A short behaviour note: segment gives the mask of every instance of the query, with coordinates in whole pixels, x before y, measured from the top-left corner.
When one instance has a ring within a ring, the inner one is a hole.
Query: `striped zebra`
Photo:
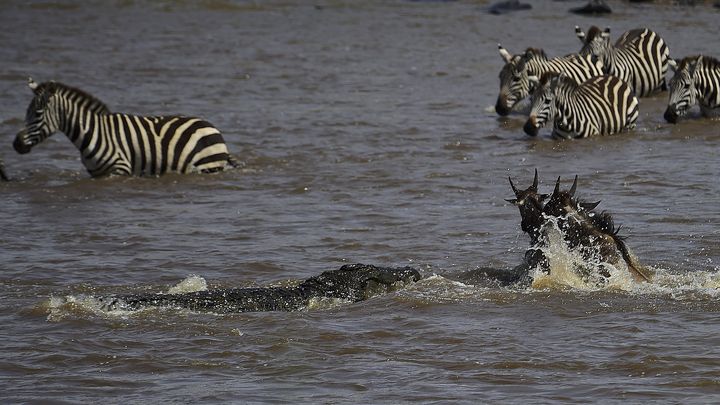
[[[499,75],[500,81],[500,89],[495,108],[497,113],[502,116],[506,116],[517,104],[529,95],[532,90],[530,78],[534,77],[538,78],[546,72],[564,72],[578,82],[582,82],[592,77],[603,74],[602,63],[598,61],[593,61],[591,57],[587,56],[571,55],[549,59],[542,49],[528,48],[523,54],[512,55],[498,43],[499,52],[505,64]]]
[[[702,115],[706,117],[720,117],[720,61],[712,57],[700,55],[684,58],[679,64],[671,59],[669,65],[675,73],[669,84],[670,92],[668,106],[663,117],[670,123],[676,123],[679,117],[685,115],[689,109],[699,103]]]
[[[524,131],[531,136],[536,136],[538,131],[546,122],[553,121],[553,136],[559,138],[583,138],[595,135],[607,135],[634,128],[638,115],[638,101],[629,86],[619,78],[609,75],[594,77],[580,84],[564,74],[546,73],[541,79],[533,96],[533,102],[530,115],[524,127]]]
[[[614,75],[627,82],[638,97],[645,97],[657,91],[666,89],[665,76],[668,68],[669,50],[663,39],[653,31],[645,28],[627,31],[617,40],[614,46],[610,44],[610,27],[602,31],[594,25],[588,30],[587,35],[576,25],[575,31],[583,46],[578,54],[585,55],[590,55],[602,61],[604,68],[604,73]]]
[[[27,109],[25,128],[18,133],[13,144],[15,150],[21,154],[29,153],[34,146],[41,143],[55,132],[62,131],[80,151],[83,164],[93,177],[112,175],[158,175],[168,172],[190,173],[219,171],[235,164],[218,129],[207,122],[198,118],[174,116],[160,116],[150,117],[110,112],[109,108],[98,99],[78,89],[56,82],[37,83],[29,78],[29,86],[35,94]]]

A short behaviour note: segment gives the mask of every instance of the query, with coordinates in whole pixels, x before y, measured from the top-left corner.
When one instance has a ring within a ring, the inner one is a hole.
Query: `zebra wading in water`
[[[575,31],[583,46],[579,53],[581,55],[589,55],[602,61],[604,73],[616,76],[628,83],[638,97],[644,97],[660,90],[666,90],[665,76],[668,68],[669,50],[663,39],[653,31],[645,28],[627,31],[617,40],[614,46],[610,44],[610,27],[602,31],[594,25],[588,30],[587,35],[576,25]]]
[[[712,57],[700,55],[685,58],[678,64],[675,60],[670,60],[670,67],[675,73],[669,84],[670,91],[668,105],[664,115],[665,120],[670,123],[677,123],[678,118],[687,114],[688,110],[696,104],[700,105],[702,116],[715,118],[720,116],[720,61]]]
[[[204,120],[192,117],[170,116],[143,116],[110,112],[109,108],[98,99],[81,90],[56,82],[46,82],[38,84],[29,78],[29,85],[35,95],[27,110],[25,128],[18,133],[12,146],[20,154],[29,153],[33,147],[41,143],[57,131],[64,132],[81,153],[82,162],[92,177],[111,175],[158,175],[169,172],[187,173],[194,172],[216,172],[235,165],[234,159],[230,156],[220,131]]]
[[[499,52],[505,64],[499,74],[500,84],[500,89],[495,108],[496,112],[502,116],[507,116],[517,104],[528,96],[533,90],[531,81],[533,77],[538,78],[547,72],[565,73],[577,81],[582,82],[592,77],[603,74],[602,62],[592,60],[590,56],[571,55],[549,59],[542,49],[528,48],[523,54],[512,55],[498,43]]]
[[[609,75],[594,77],[581,84],[563,74],[546,73],[539,82],[533,96],[533,101],[530,115],[523,129],[528,135],[535,136],[548,120],[553,122],[553,136],[559,138],[583,138],[596,135],[608,135],[634,128],[638,115],[638,100],[625,82],[614,76]]]

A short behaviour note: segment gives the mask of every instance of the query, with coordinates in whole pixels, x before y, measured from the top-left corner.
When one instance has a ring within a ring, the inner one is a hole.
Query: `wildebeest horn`
[[[573,183],[569,192],[569,193],[571,197],[574,196],[575,192],[576,192],[578,176],[576,175]]]
[[[587,211],[591,211],[595,209],[600,203],[602,201],[598,201],[593,203],[582,202],[578,204],[583,208],[583,209]]]
[[[512,189],[515,194],[517,195],[520,192],[517,189],[514,185],[512,180],[510,176],[509,175],[508,179],[510,183]]]
[[[537,192],[538,184],[538,174],[537,167],[535,170],[533,183],[532,186],[531,186],[534,192]]]
[[[559,176],[556,182],[555,189],[554,187],[553,195],[556,195],[560,193],[560,179],[561,177]]]

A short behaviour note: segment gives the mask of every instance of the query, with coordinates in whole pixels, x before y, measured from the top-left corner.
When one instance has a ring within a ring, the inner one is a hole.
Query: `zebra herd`
[[[627,31],[613,45],[610,41],[610,28],[601,30],[593,25],[586,33],[576,26],[574,32],[583,45],[579,53],[549,59],[542,49],[528,48],[523,54],[512,55],[499,44],[499,52],[505,64],[500,73],[500,89],[495,109],[499,115],[506,116],[523,99],[530,96],[531,102],[529,116],[523,128],[528,135],[535,136],[548,122],[552,123],[553,136],[559,138],[583,138],[595,135],[608,135],[634,128],[638,115],[638,97],[646,97],[669,89],[669,101],[664,117],[669,123],[674,123],[697,103],[705,117],[720,116],[720,62],[709,56],[689,56],[678,62],[670,58],[668,46],[658,34],[646,28]],[[668,83],[666,77],[668,67],[675,73]]]
[[[669,102],[664,117],[673,124],[694,105],[699,104],[703,116],[720,116],[720,61],[705,55],[687,57],[678,62],[670,58],[667,44],[657,33],[645,28],[626,31],[613,46],[610,42],[610,29],[601,30],[593,25],[586,33],[576,26],[576,35],[583,45],[579,53],[549,59],[542,49],[528,48],[523,54],[513,55],[499,44],[499,52],[505,64],[500,73],[500,90],[495,108],[499,115],[506,116],[524,99],[530,96],[531,104],[529,116],[523,130],[534,137],[548,122],[552,123],[554,136],[561,138],[581,138],[597,135],[607,135],[634,128],[638,115],[638,98],[670,89]],[[64,132],[80,152],[82,162],[92,177],[112,175],[158,175],[169,172],[183,173],[220,171],[238,165],[230,154],[219,130],[201,118],[174,116],[144,116],[114,113],[100,100],[78,89],[56,82],[37,83],[30,78],[29,84],[34,96],[27,109],[25,127],[16,136],[13,146],[18,153],[25,154],[57,131]],[[665,78],[668,67],[676,73],[668,83]],[[0,161],[0,179],[7,179]]]

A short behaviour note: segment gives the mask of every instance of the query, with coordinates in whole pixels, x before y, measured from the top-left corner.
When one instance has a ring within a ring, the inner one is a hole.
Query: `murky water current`
[[[5,402],[148,402],[297,402],[315,403],[492,402],[716,402],[720,400],[720,340],[718,336],[720,237],[720,124],[694,116],[672,127],[661,119],[667,95],[642,100],[637,131],[605,138],[566,142],[524,136],[521,114],[499,119],[493,111],[501,62],[495,47],[499,41],[514,53],[533,45],[555,56],[579,50],[573,26],[611,25],[614,39],[627,29],[646,25],[664,36],[674,58],[701,52],[720,57],[717,24],[720,13],[706,4],[690,8],[610,2],[616,12],[609,17],[585,18],[565,12],[577,2],[536,1],[533,11],[501,16],[485,15],[483,2],[327,2],[184,2],[4,2],[0,9],[0,130],[4,147],[0,151],[13,182],[0,184],[2,203],[0,249],[1,396]],[[244,163],[243,169],[214,175],[89,179],[71,143],[60,133],[28,155],[18,156],[10,147],[32,95],[26,85],[28,74],[39,81],[55,80],[87,90],[118,112],[201,115],[223,130],[230,148]],[[529,240],[520,230],[518,210],[503,200],[512,196],[507,177],[526,187],[538,167],[543,190],[550,190],[556,176],[580,176],[579,194],[613,213],[637,256],[658,273],[649,285],[620,284],[602,290],[551,279],[528,290],[490,289],[451,282],[449,276],[480,267],[511,268],[520,262]],[[338,303],[301,312],[212,315],[173,310],[153,310],[130,314],[102,314],[82,299],[97,294],[166,290],[194,274],[214,288],[264,285],[306,278],[349,262],[416,267],[428,278],[399,292],[355,304]]]

